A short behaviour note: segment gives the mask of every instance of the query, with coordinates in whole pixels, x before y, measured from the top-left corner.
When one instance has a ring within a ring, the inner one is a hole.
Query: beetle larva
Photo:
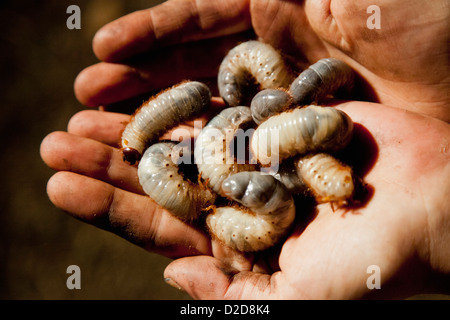
[[[294,103],[298,105],[303,105],[321,102],[327,95],[331,95],[342,88],[350,89],[353,85],[355,74],[352,68],[343,61],[333,58],[326,58],[318,61],[302,72],[291,84],[289,90],[294,99]]]
[[[267,88],[289,87],[293,77],[279,52],[269,45],[255,40],[242,43],[230,50],[223,60],[220,66],[218,76],[218,86],[220,95],[229,106],[249,105],[252,98],[257,91]]]
[[[248,151],[242,138],[246,138],[243,130],[249,126],[253,126],[253,122],[249,107],[240,106],[227,108],[222,111],[212,119],[202,130],[199,134],[195,142],[194,154],[195,162],[202,177],[215,192],[220,193],[220,187],[223,180],[231,174],[242,171],[251,171],[255,170],[256,165],[246,163],[245,159],[245,155]],[[237,149],[238,159],[235,152],[231,152],[231,144],[233,144],[239,128],[244,135],[240,135],[240,139],[233,149]]]
[[[242,172],[234,174],[224,180],[221,187],[223,194],[246,207],[237,206],[217,207],[215,212],[207,216],[206,220],[209,230],[214,236],[227,245],[237,250],[248,252],[263,250],[277,243],[285,236],[295,217],[295,207],[293,199],[289,191],[274,177],[256,171],[252,172]]]
[[[283,183],[288,190],[293,194],[301,194],[305,195],[309,194],[315,197],[316,201],[319,203],[329,202],[336,203],[340,206],[348,203],[348,200],[352,199],[355,187],[354,182],[356,178],[353,175],[352,169],[348,166],[342,163],[331,155],[326,153],[316,153],[289,159],[282,163],[278,171],[271,173],[276,179]]]
[[[124,159],[132,164],[139,160],[146,148],[152,143],[156,142],[159,137],[167,130],[189,119],[198,114],[209,106],[211,97],[211,93],[209,89],[205,84],[194,81],[188,81],[177,85],[159,94],[155,97],[144,103],[136,112],[125,128],[122,135],[121,143]]]
[[[318,203],[329,202],[336,203],[340,206],[347,203],[347,202],[352,196],[354,191],[354,187],[352,171],[350,167],[343,164],[332,156],[325,153],[319,153],[312,155],[308,155],[299,159],[297,163],[297,170],[298,176],[302,178],[309,187],[316,199]]]
[[[293,101],[292,96],[286,90],[280,89],[264,89],[256,94],[253,98],[250,105],[251,110],[253,119],[254,119],[255,123],[260,124],[268,118],[285,110],[291,106]]]
[[[197,219],[204,209],[208,207],[214,203],[216,196],[210,189],[200,184],[197,184],[185,178],[179,171],[179,161],[182,156],[183,149],[177,147],[176,143],[170,142],[159,142],[149,147],[145,152],[138,166],[138,174],[139,180],[144,190],[156,203],[184,221],[191,221]]]
[[[335,152],[345,147],[350,141],[353,131],[353,123],[350,117],[344,112],[332,107],[323,107],[311,105],[305,108],[299,108],[286,111],[269,118],[258,126],[253,135],[251,142],[251,150],[258,160],[263,166],[267,166],[273,161],[281,162],[282,160],[298,154],[305,154],[309,152]]]

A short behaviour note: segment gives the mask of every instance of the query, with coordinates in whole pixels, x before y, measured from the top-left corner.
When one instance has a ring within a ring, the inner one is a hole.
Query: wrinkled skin
[[[332,104],[349,114],[356,124],[355,138],[345,156],[370,187],[371,192],[361,205],[334,211],[328,205],[322,204],[305,213],[298,212],[299,222],[283,245],[253,257],[234,253],[213,241],[200,229],[183,223],[155,205],[143,192],[138,182],[135,168],[124,163],[116,146],[127,115],[93,110],[80,112],[71,119],[67,132],[55,132],[45,138],[41,146],[42,159],[58,172],[48,181],[48,194],[54,204],[77,218],[113,232],[147,249],[176,259],[166,268],[164,276],[170,284],[186,291],[194,298],[212,299],[305,298],[322,299],[381,298],[402,298],[419,292],[439,292],[450,287],[450,164],[449,57],[450,9],[447,1],[381,1],[381,30],[369,30],[366,26],[368,1],[237,1],[192,1],[172,0],[160,6],[128,15],[102,28],[93,40],[94,52],[103,61],[81,72],[75,83],[75,91],[79,100],[89,106],[107,105],[153,90],[166,87],[186,78],[215,78],[218,65],[226,51],[246,36],[245,31],[252,29],[258,37],[293,56],[301,66],[327,56],[340,58],[350,64],[365,80],[357,92],[368,101],[336,101]],[[381,271],[381,290],[368,290],[366,283],[368,278],[367,267],[378,265]],[[213,99],[213,106],[217,111],[223,106],[220,99]],[[141,53],[147,53],[147,59],[138,58]]]

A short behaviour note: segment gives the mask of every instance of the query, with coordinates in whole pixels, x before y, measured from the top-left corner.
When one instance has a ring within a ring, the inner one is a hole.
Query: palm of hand
[[[314,219],[307,225],[301,220],[282,247],[280,254],[267,259],[278,259],[280,271],[268,276],[243,271],[232,278],[227,278],[222,282],[215,282],[215,292],[225,292],[225,296],[231,298],[356,298],[373,294],[389,294],[384,297],[398,297],[413,293],[424,286],[427,277],[418,277],[411,283],[409,269],[424,272],[424,267],[430,254],[428,244],[423,242],[429,232],[428,223],[441,214],[429,211],[433,203],[445,203],[445,192],[438,191],[434,185],[439,182],[442,169],[448,161],[448,153],[441,153],[443,144],[448,143],[443,132],[450,133],[448,126],[439,121],[375,104],[349,102],[339,106],[360,124],[354,144],[350,146],[350,152],[366,152],[357,161],[376,161],[364,170],[369,169],[365,179],[374,191],[368,203],[358,208],[333,212],[328,204],[319,205],[312,214]],[[195,280],[195,274],[185,275],[179,271],[193,269],[196,262],[193,258],[186,258],[174,262],[166,272],[191,294],[203,298],[210,298],[205,287],[213,284],[201,280],[205,271],[209,271],[212,279],[220,279],[223,274],[219,267],[206,269],[198,273],[199,278]],[[382,271],[383,292],[370,291],[366,283],[369,276],[367,269],[375,264]],[[435,130],[431,130],[417,140],[416,126],[434,126]],[[198,286],[186,286],[186,278]],[[301,215],[306,212],[300,207],[297,214]],[[368,137],[365,128],[374,135]],[[438,192],[427,192],[431,188]],[[357,168],[362,163],[354,163]]]

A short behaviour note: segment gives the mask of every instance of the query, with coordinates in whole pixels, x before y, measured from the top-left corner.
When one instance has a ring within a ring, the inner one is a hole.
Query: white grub
[[[131,121],[127,125],[122,133],[121,144],[124,159],[132,164],[138,161],[147,147],[158,140],[160,136],[168,130],[190,119],[210,106],[211,93],[208,87],[204,83],[193,81],[186,81],[167,90],[150,99],[141,106],[132,117]]]
[[[140,183],[147,194],[158,204],[182,220],[187,221],[192,221],[198,218],[204,210],[215,202],[216,194],[206,187],[186,179],[179,169],[179,160],[187,156],[181,153],[186,150],[178,147],[178,145],[172,142],[159,142],[149,147],[145,152],[138,166],[138,175]]]
[[[355,189],[352,169],[348,166],[343,164],[331,155],[324,153],[319,153],[317,154],[308,155],[297,160],[297,174],[308,186],[315,197],[317,202],[320,203],[328,202],[335,203],[339,206],[345,205],[351,199]]]
[[[195,142],[194,154],[195,162],[202,177],[214,191],[220,194],[220,188],[222,181],[231,174],[243,171],[251,171],[256,170],[256,164],[252,164],[244,159],[249,157],[245,141],[248,133],[252,133],[252,129],[243,130],[254,125],[249,108],[243,106],[227,108],[214,117],[200,132]],[[243,155],[240,157],[236,157],[234,152],[231,151],[231,146],[237,149],[237,155]],[[234,137],[238,137],[236,144]]]
[[[327,152],[331,153],[342,149],[350,142],[353,131],[353,123],[350,117],[344,112],[332,107],[323,107],[311,105],[307,107],[294,109],[280,113],[269,118],[258,126],[253,135],[251,142],[251,149],[254,155],[263,166],[269,165],[275,161],[281,162],[285,159],[301,154],[323,152]]]
[[[271,46],[256,40],[251,40],[240,44],[230,50],[223,60],[220,66],[218,76],[218,86],[220,95],[229,106],[249,105],[251,99],[257,91],[268,88],[276,88],[281,87],[288,88],[293,78],[290,71],[280,53]]]
[[[228,177],[222,184],[222,194],[242,205],[219,207],[212,214],[208,215],[206,220],[210,233],[221,242],[234,249],[244,252],[252,252],[264,250],[278,243],[290,229],[295,217],[295,207],[293,199],[290,193],[283,184],[270,175],[263,174],[259,172],[241,172]]]
[[[351,67],[341,60],[334,58],[326,58],[318,61],[302,72],[291,84],[289,90],[293,97],[294,103],[298,105],[304,105],[323,102],[321,101],[331,95],[333,95],[340,90],[350,91],[353,87],[354,83],[355,73]]]

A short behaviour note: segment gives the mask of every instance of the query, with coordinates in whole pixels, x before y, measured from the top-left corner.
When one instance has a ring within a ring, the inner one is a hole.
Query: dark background
[[[42,139],[51,131],[66,130],[70,116],[85,108],[76,99],[73,92],[73,83],[76,75],[84,68],[98,61],[91,50],[92,39],[96,31],[106,23],[133,11],[150,7],[163,1],[137,0],[96,0],[70,1],[60,0],[32,1],[1,1],[0,10],[1,117],[1,136],[4,144],[0,158],[0,164],[3,171],[0,196],[0,299],[189,299],[187,295],[165,284],[162,271],[171,260],[148,252],[112,234],[76,220],[53,206],[46,195],[46,182],[54,172],[41,161],[39,150]],[[66,286],[66,268],[73,263],[81,268],[81,290],[69,290]],[[70,30],[66,27],[67,7],[74,4],[81,8],[81,30]]]

